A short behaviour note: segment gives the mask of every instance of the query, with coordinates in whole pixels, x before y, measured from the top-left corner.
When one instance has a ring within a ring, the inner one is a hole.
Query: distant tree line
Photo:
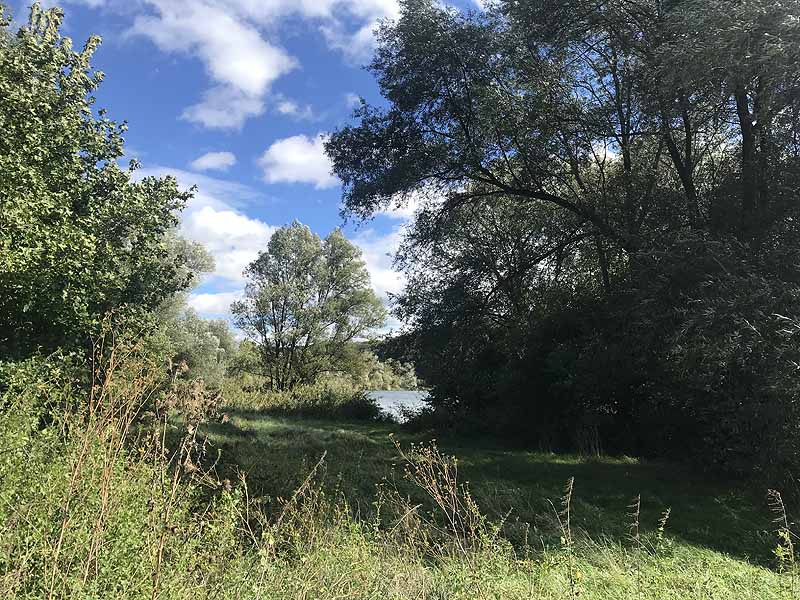
[[[484,12],[462,13],[431,0],[404,0],[399,21],[383,24],[372,68],[386,103],[375,107],[362,101],[353,124],[337,130],[326,146],[344,188],[345,213],[361,217],[414,200],[421,205],[397,260],[410,281],[397,303],[398,314],[410,322],[409,347],[437,405],[447,410],[460,426],[494,430],[548,449],[596,449],[640,455],[702,458],[703,464],[735,472],[786,472],[800,464],[795,442],[800,432],[797,372],[800,350],[794,327],[800,290],[800,3],[788,0],[497,0]]]

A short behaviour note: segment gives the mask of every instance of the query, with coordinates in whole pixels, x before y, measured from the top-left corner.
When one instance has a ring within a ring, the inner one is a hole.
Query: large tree
[[[503,195],[534,206],[551,205],[572,216],[597,235],[599,245],[636,252],[655,237],[674,236],[687,229],[725,228],[748,240],[782,217],[798,186],[798,111],[800,107],[797,22],[800,12],[797,2],[765,0],[717,1],[612,0],[600,3],[587,0],[499,1],[489,12],[464,14],[429,0],[404,0],[400,20],[383,25],[372,69],[389,106],[362,105],[356,115],[358,122],[333,134],[326,146],[338,176],[343,180],[346,210],[365,217],[382,206],[432,188],[449,199],[443,210],[475,198]]]
[[[312,382],[322,374],[343,371],[352,359],[353,341],[384,324],[385,309],[372,290],[369,276],[359,250],[337,229],[323,240],[306,226],[296,222],[275,232],[266,248],[244,273],[249,280],[244,299],[232,305],[235,322],[258,346],[263,374],[273,389],[286,390],[299,384]]]
[[[800,355],[797,338],[785,335],[781,317],[795,315],[800,294],[800,29],[800,4],[787,0],[496,0],[486,12],[463,13],[431,0],[404,0],[399,20],[383,25],[372,69],[386,102],[379,106],[361,105],[353,123],[332,134],[326,148],[344,185],[345,212],[366,218],[382,207],[422,197],[424,208],[413,225],[400,261],[411,281],[400,302],[436,402],[473,415],[501,414],[533,443],[550,444],[546,430],[568,424],[560,443],[575,446],[587,428],[623,452],[702,451],[729,468],[775,465],[794,454],[782,440],[794,439],[800,430],[793,365]]]
[[[44,11],[37,4],[32,7],[29,23],[12,35],[10,21],[0,5],[0,219],[0,357],[85,345],[101,318],[110,311],[125,307],[141,314],[151,311],[191,282],[193,275],[190,262],[197,249],[169,234],[178,223],[178,213],[190,195],[179,191],[174,178],[133,180],[136,163],[121,168],[118,163],[123,157],[125,124],[117,124],[95,108],[93,94],[103,80],[103,73],[93,70],[89,61],[100,40],[94,36],[77,52],[69,38],[60,35],[61,12],[56,9]]]

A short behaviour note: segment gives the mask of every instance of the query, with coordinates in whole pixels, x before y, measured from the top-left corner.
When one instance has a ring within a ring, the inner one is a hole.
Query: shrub
[[[258,385],[243,384],[242,380],[228,384],[224,393],[227,406],[231,408],[256,411],[277,416],[294,416],[308,418],[339,418],[361,420],[375,420],[381,418],[382,412],[376,401],[358,387],[346,381],[338,379],[328,379],[312,384],[302,385],[287,391],[264,390]]]
[[[129,349],[110,353],[99,372],[93,373],[94,385],[87,386],[80,364],[61,357],[32,359],[20,364],[4,364],[0,369],[2,399],[0,409],[0,481],[0,594],[8,598],[124,597],[128,598],[185,597],[191,589],[225,590],[232,575],[246,567],[249,556],[239,531],[241,494],[197,469],[204,448],[196,433],[196,424],[204,418],[199,412],[201,387],[175,389],[165,384],[163,367]],[[163,412],[165,406],[190,409],[184,414],[189,428],[178,432]],[[113,356],[125,355],[125,363],[116,362]]]

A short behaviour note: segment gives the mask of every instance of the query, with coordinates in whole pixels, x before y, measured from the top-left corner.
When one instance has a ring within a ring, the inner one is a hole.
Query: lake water
[[[418,411],[426,406],[425,400],[428,396],[428,392],[408,391],[368,391],[368,395],[376,400],[381,409],[386,413],[401,421],[403,420],[402,411]]]

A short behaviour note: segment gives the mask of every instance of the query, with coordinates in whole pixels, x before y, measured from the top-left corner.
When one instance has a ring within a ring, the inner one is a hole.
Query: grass
[[[711,482],[689,469],[625,459],[594,459],[513,451],[486,440],[446,437],[434,442],[423,435],[409,435],[390,423],[300,419],[255,411],[233,410],[227,420],[209,421],[215,404],[201,384],[164,386],[161,365],[145,356],[117,364],[113,352],[102,384],[86,390],[50,359],[11,366],[0,408],[0,599],[114,598],[152,600],[345,598],[421,600],[465,599],[654,600],[694,598],[706,600],[789,600],[798,597],[792,528],[788,518],[773,524],[773,516],[785,516],[781,498],[729,482]],[[673,509],[664,536],[658,529],[659,517],[668,505]]]
[[[778,542],[764,491],[736,482],[710,480],[698,470],[665,463],[644,462],[628,458],[586,458],[504,449],[491,441],[453,436],[436,440],[443,452],[456,456],[460,481],[468,482],[471,495],[489,522],[502,524],[501,538],[509,542],[516,556],[533,556],[527,567],[546,579],[554,557],[564,550],[564,536],[555,517],[566,480],[574,476],[571,512],[571,527],[581,585],[591,598],[659,597],[736,598],[795,597],[787,575],[777,575],[774,551]],[[392,438],[403,447],[430,442],[429,436],[405,433],[391,423],[338,422],[277,418],[251,411],[233,411],[227,423],[208,425],[211,442],[222,452],[222,473],[246,472],[250,492],[278,505],[295,491],[324,453],[325,459],[319,485],[332,496],[343,499],[358,523],[373,520],[380,490],[389,487],[413,503],[428,505],[430,499],[403,477],[402,460]],[[668,552],[636,552],[637,543],[632,536],[630,506],[638,496],[642,507],[636,516],[651,549],[658,537],[658,520],[667,508],[671,509],[666,531]],[[511,570],[501,578],[509,586],[523,573]],[[652,597],[644,589],[657,590]]]

